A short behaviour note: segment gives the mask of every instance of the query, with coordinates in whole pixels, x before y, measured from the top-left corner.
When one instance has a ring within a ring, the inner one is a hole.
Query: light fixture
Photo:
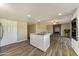
[[[56,22],[53,23],[54,25],[58,23]]]
[[[1,3],[0,2],[0,6],[3,6],[5,4]]]
[[[29,14],[26,16],[29,18],[32,16]]]
[[[55,25],[56,24],[59,22],[57,20],[54,20],[50,21],[50,22]]]
[[[59,16],[63,15],[61,14],[63,13],[58,13]]]
[[[37,21],[40,22],[40,20]]]

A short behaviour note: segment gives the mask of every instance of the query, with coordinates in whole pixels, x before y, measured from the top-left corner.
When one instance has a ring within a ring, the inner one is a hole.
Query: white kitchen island
[[[31,33],[30,36],[30,44],[34,46],[35,47],[36,47],[45,52],[46,52],[46,51],[50,46],[50,33]]]

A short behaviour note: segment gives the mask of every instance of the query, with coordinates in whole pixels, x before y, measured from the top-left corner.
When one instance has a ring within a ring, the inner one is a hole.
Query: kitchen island
[[[30,44],[39,49],[45,52],[46,52],[46,51],[50,46],[50,33],[31,33],[30,36]]]

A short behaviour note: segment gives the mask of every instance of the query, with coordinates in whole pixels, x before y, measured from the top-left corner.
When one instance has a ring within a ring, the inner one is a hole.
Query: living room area
[[[26,4],[18,3],[20,4],[14,3],[16,4],[0,4],[0,13],[1,11],[0,18],[0,55],[3,56],[75,56],[79,55],[79,38],[78,40],[79,32],[79,8],[77,8],[79,5],[79,4],[73,4],[75,3],[70,4],[68,3],[69,4],[63,3],[59,4],[57,3],[55,4],[51,3],[53,4],[45,3],[47,4],[41,3],[37,3],[39,4],[33,3],[35,4],[29,3],[30,4],[24,3]],[[71,6],[72,5],[74,6]]]

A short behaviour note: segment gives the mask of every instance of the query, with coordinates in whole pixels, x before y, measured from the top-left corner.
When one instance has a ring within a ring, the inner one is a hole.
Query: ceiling
[[[38,22],[38,20],[42,21],[45,20],[43,21],[48,20],[52,19],[50,20],[54,19],[58,19],[59,18],[59,19],[64,18],[66,19],[62,20],[63,22],[65,20],[66,23],[67,18],[64,17],[71,15],[74,11],[75,9],[79,7],[79,4],[77,3],[10,3],[8,4],[0,5],[0,18],[4,18],[12,20],[20,20],[25,21],[29,23],[33,23]],[[58,14],[58,13],[62,13],[62,14],[60,17]],[[29,15],[30,15],[30,17],[26,16]]]

